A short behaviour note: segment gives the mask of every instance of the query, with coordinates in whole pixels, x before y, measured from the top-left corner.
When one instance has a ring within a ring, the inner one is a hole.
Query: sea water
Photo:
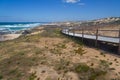
[[[46,24],[46,22],[0,22],[0,34],[7,34],[14,33],[21,30],[25,30],[31,28],[44,24]]]

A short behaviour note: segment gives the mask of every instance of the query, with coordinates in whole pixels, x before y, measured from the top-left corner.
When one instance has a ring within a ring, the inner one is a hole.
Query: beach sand
[[[17,38],[22,34],[3,34],[5,35],[0,35],[0,41],[12,40]]]

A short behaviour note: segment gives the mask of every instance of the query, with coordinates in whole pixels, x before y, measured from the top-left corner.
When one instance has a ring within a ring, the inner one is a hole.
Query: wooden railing
[[[120,54],[120,29],[118,30],[107,30],[93,29],[75,29],[71,28],[73,29],[67,28],[66,28],[62,30],[66,30],[66,32],[69,36],[69,33],[73,33],[73,35],[74,37],[76,33],[79,34],[83,35],[81,36],[82,40],[83,43],[84,39],[84,35],[87,35],[85,34],[89,35],[94,35],[96,37],[95,40],[95,45],[97,48],[98,42],[98,37],[101,36],[106,37],[115,38],[119,39],[119,42],[117,43],[118,47],[118,53]],[[104,34],[110,34],[110,36],[108,35],[101,35],[100,32],[104,32]],[[114,32],[116,34],[111,34]],[[92,34],[91,33],[91,32],[95,32]],[[108,32],[110,33],[107,33]],[[114,36],[111,36],[112,35]],[[115,42],[115,44],[116,44],[116,43]]]

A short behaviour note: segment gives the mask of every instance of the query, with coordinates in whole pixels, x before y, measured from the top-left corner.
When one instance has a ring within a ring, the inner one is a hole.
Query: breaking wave
[[[0,33],[10,33],[15,32],[21,30],[23,30],[35,27],[40,25],[44,23],[0,23]]]

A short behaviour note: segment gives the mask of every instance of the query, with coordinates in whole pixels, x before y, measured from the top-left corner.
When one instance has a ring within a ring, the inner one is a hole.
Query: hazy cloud
[[[75,3],[80,6],[84,6],[85,4],[86,3],[82,3],[81,0],[62,0],[66,3],[73,3],[74,4]]]
[[[79,0],[64,0],[64,2],[69,3],[77,3],[81,1]]]

